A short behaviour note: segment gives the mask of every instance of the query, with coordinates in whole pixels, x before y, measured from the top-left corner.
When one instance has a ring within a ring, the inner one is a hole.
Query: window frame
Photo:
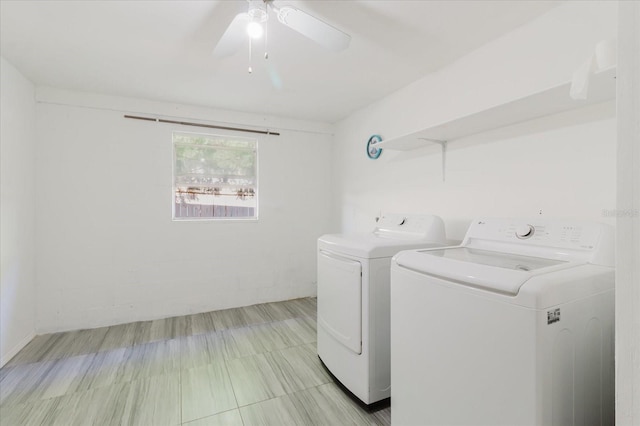
[[[259,222],[259,184],[260,180],[259,159],[259,147],[261,140],[259,137],[252,137],[232,135],[225,132],[217,133],[190,132],[188,131],[175,130],[171,132],[171,147],[172,153],[171,158],[172,164],[171,171],[171,214],[172,222],[191,223],[197,223],[206,222],[210,223],[221,222]],[[255,174],[256,178],[255,189],[255,201],[254,216],[248,217],[226,217],[222,216],[212,217],[176,217],[175,213],[176,201],[175,203],[176,191],[176,144],[174,138],[175,134],[206,137],[217,137],[227,139],[232,139],[234,138],[251,140],[255,142]]]

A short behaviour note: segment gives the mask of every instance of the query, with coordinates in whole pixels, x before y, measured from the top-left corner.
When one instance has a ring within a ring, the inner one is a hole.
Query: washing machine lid
[[[318,239],[318,249],[322,250],[365,259],[392,257],[400,251],[414,249],[440,247],[444,245],[444,241],[440,241],[434,242],[433,240],[409,238],[401,239],[388,237],[383,235],[370,233],[366,234],[330,234],[324,235]]]
[[[395,262],[400,266],[427,275],[435,276],[458,284],[465,285],[503,294],[516,295],[523,284],[534,276],[576,266],[582,263],[485,250],[460,246],[436,249],[407,251],[396,255]]]

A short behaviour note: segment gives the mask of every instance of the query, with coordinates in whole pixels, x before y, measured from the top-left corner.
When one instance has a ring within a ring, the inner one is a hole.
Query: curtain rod
[[[115,112],[119,114],[132,114],[134,115],[143,114],[141,115],[154,114],[147,111],[139,111],[120,108],[86,104],[75,102],[66,102],[41,99],[36,99],[36,103],[40,104],[87,109],[94,110]],[[314,130],[292,126],[293,127],[286,127],[278,126],[280,132],[284,130],[289,131],[328,136],[334,136],[333,131],[327,130]],[[199,120],[201,119],[196,118],[163,114],[158,113],[157,115],[163,116],[169,118],[173,118],[177,120],[189,120],[194,119]],[[252,124],[228,122],[218,121],[222,124],[233,126],[253,126]],[[272,132],[269,134],[274,134],[278,132]],[[152,119],[148,121],[154,121],[153,117]],[[201,120],[207,121],[205,118]]]
[[[268,130],[258,130],[252,129],[231,127],[225,126],[211,125],[207,124],[173,120],[162,119],[150,117],[146,117],[129,115],[124,115],[124,118],[134,119],[146,121],[150,121],[162,123],[176,124],[190,126],[208,128],[226,130],[237,131],[261,134],[279,136],[281,133]]]

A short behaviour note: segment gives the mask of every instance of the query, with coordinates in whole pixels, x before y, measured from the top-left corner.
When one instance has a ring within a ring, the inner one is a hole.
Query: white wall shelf
[[[536,93],[468,115],[461,117],[402,136],[382,141],[376,145],[383,149],[402,151],[407,151],[423,148],[436,142],[442,146],[444,151],[444,144],[464,137],[555,114],[596,104],[610,100],[615,99],[615,85],[616,69],[612,67],[601,71],[591,76],[589,81],[588,98],[584,100],[575,100],[569,97],[571,82],[567,82]]]

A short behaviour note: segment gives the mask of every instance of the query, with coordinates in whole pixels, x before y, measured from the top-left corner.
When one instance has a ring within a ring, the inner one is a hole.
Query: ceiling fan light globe
[[[264,33],[264,30],[261,24],[257,22],[253,21],[252,21],[248,23],[247,28],[247,32],[249,36],[253,39],[258,39],[262,37]]]
[[[259,0],[251,0],[249,3],[248,13],[252,21],[260,23],[267,21],[268,17],[266,5],[265,1]]]

